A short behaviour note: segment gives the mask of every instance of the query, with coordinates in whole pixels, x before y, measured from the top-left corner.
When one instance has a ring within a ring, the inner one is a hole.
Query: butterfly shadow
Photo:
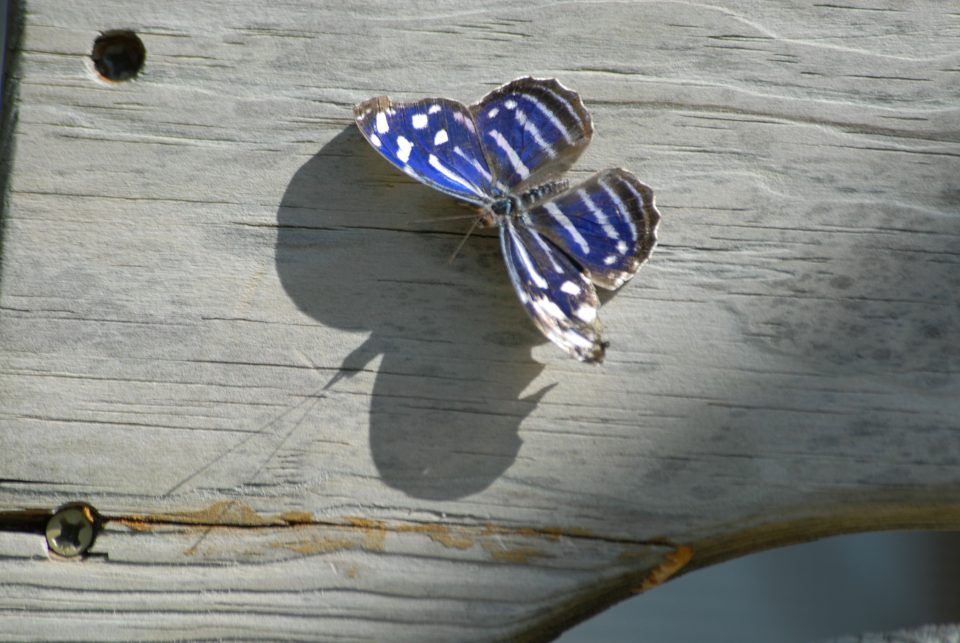
[[[352,125],[338,134],[296,172],[286,190],[277,215],[276,267],[283,287],[299,309],[322,324],[342,331],[343,340],[368,335],[343,361],[323,397],[334,400],[347,379],[360,372],[376,371],[369,409],[370,450],[383,482],[414,497],[441,500],[457,499],[486,489],[514,463],[520,449],[519,426],[537,405],[547,388],[522,396],[544,367],[530,359],[531,348],[542,341],[518,304],[507,278],[495,236],[473,236],[453,263],[446,261],[472,221],[441,221],[446,216],[471,213],[448,198],[411,181],[381,160]]]

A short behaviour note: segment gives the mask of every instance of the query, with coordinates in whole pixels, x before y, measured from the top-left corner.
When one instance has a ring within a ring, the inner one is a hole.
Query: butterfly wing
[[[538,184],[558,175],[571,166],[588,145],[593,131],[591,118],[577,93],[565,87],[555,80],[525,77],[512,81],[492,92],[470,107],[489,163],[494,172],[496,186],[503,191],[509,190],[517,194],[526,187]]]
[[[434,188],[459,199],[477,205],[484,205],[492,200],[492,173],[483,154],[473,117],[468,107],[456,101],[437,98],[408,103],[393,103],[388,97],[383,96],[370,99],[354,107],[357,126],[371,145],[393,164],[412,177]]]
[[[593,285],[578,267],[556,247],[534,229],[516,225],[506,219],[499,228],[501,246],[510,279],[522,304],[539,330],[550,340],[576,358],[586,362],[602,362],[606,345],[601,340],[601,327],[597,315],[599,301]]]
[[[519,223],[539,231],[584,269],[593,283],[607,289],[616,289],[633,276],[651,253],[656,243],[656,230],[661,216],[655,207],[653,192],[628,171],[621,169],[610,169],[599,173],[580,184],[547,199],[521,214]]]

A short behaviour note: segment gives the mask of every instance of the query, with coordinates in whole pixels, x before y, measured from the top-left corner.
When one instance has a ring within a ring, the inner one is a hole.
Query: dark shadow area
[[[0,64],[0,128],[0,194],[4,198],[0,198],[0,278],[2,278],[3,250],[6,228],[7,189],[16,147],[13,132],[16,122],[17,112],[15,108],[18,95],[18,87],[17,82],[19,78],[20,38],[22,30],[23,0],[12,0],[0,3],[0,53],[2,57]]]
[[[805,356],[822,373],[839,374],[888,373],[902,383],[923,392],[954,387],[960,362],[960,308],[957,304],[957,294],[960,290],[960,236],[949,214],[952,196],[944,195],[942,212],[912,211],[893,206],[859,205],[850,207],[845,216],[865,230],[865,234],[827,236],[817,251],[819,259],[811,259],[799,274],[772,286],[784,296],[770,299],[768,305],[751,316],[750,325],[764,336],[760,341],[781,352]],[[826,227],[835,214],[827,205],[812,210],[809,217]],[[945,173],[943,185],[950,182]]]
[[[546,388],[521,399],[521,394],[544,367],[530,359],[531,348],[544,340],[530,324],[509,285],[496,238],[488,234],[472,237],[452,264],[447,259],[472,221],[468,218],[458,221],[440,221],[445,217],[471,214],[450,199],[407,178],[382,160],[351,125],[332,139],[292,177],[279,208],[276,265],[283,286],[299,308],[321,324],[344,331],[370,334],[344,361],[328,392],[336,396],[338,381],[362,370],[376,370],[370,410],[370,448],[383,482],[412,496],[440,500],[456,499],[484,490],[512,465],[520,449],[519,425],[536,407]]]

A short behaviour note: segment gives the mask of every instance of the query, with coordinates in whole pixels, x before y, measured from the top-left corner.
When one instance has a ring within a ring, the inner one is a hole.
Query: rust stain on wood
[[[318,524],[309,513],[300,517],[299,513],[294,518],[310,518],[291,523],[287,514],[287,524],[324,526],[339,533],[334,536],[315,535],[291,541],[279,540],[270,544],[271,547],[284,549],[305,555],[312,555],[328,553],[336,551],[359,550],[379,552],[384,550],[385,542],[388,526],[382,521],[350,516],[344,518],[344,524],[340,525],[331,523],[325,524]],[[279,531],[278,535],[282,538],[285,534]]]
[[[380,520],[351,516],[320,522],[308,511],[289,511],[274,515],[263,515],[242,500],[217,501],[199,510],[123,516],[108,519],[136,531],[146,532],[165,526],[178,526],[203,531],[203,536],[183,553],[188,556],[195,555],[206,536],[214,529],[280,528],[287,527],[315,527],[333,530],[332,534],[305,535],[301,532],[276,531],[277,539],[268,545],[305,555],[313,555],[345,550],[384,551],[387,534],[415,533],[424,535],[432,541],[449,549],[466,550],[478,545],[495,561],[523,564],[534,558],[550,556],[544,549],[528,546],[513,546],[504,539],[515,538],[555,541],[565,537],[587,539],[596,538],[588,529],[555,527],[533,528],[500,526],[489,523],[480,527],[455,527],[432,523],[390,523]],[[286,539],[299,532],[301,537]]]
[[[115,519],[111,521],[123,525],[136,532],[149,532],[158,527],[157,523],[133,519],[122,518],[120,519]]]
[[[481,546],[489,553],[492,560],[500,562],[520,563],[521,564],[526,563],[533,558],[540,558],[549,557],[549,554],[540,549],[531,547],[499,548],[497,544],[486,542]]]
[[[665,582],[673,576],[688,563],[692,559],[694,552],[693,548],[687,545],[679,545],[676,549],[666,554],[663,562],[652,570],[642,582],[639,587],[632,590],[635,593],[642,593],[659,585]]]
[[[353,550],[382,551],[384,543],[351,537],[340,538],[315,536],[307,539],[288,542],[277,542],[271,543],[271,547],[284,549],[305,555],[311,555],[327,553],[336,551]]]
[[[203,526],[222,526],[243,527],[281,525],[287,523],[280,517],[270,519],[261,515],[246,503],[234,500],[216,502],[203,509],[192,511],[161,513],[124,516],[114,520],[132,527],[133,524],[147,525],[166,524],[194,525]]]
[[[303,511],[290,511],[279,514],[278,518],[289,525],[300,525],[311,524],[315,522],[315,519],[312,513]]]
[[[347,525],[363,529],[378,529],[382,530],[387,529],[387,522],[376,520],[353,516],[346,516],[344,519]]]
[[[446,526],[430,524],[431,525],[422,525],[417,531],[426,535],[432,540],[445,547],[454,549],[467,550],[476,543],[466,530],[462,529],[458,529],[454,530]]]

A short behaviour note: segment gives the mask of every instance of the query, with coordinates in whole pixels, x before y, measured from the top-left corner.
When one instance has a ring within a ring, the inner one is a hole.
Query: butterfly
[[[498,227],[500,243],[509,278],[520,301],[539,330],[556,345],[583,362],[602,362],[608,343],[601,339],[601,325],[597,315],[599,302],[595,286],[614,291],[635,274],[654,249],[659,218],[652,190],[625,169],[605,169],[575,186],[560,178],[587,147],[593,132],[592,121],[578,94],[555,80],[524,77],[505,84],[470,106],[446,98],[432,98],[406,103],[395,103],[385,96],[374,97],[353,107],[357,126],[371,145],[394,165],[413,178],[448,195],[479,208],[475,224]]]

